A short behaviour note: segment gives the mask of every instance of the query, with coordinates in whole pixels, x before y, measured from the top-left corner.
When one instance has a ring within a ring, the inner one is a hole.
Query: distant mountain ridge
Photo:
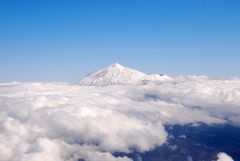
[[[126,67],[123,66],[117,63],[115,63],[106,68],[102,69],[99,70],[88,75],[80,80],[79,84],[85,86],[102,86],[121,85],[130,85],[137,84],[135,85],[145,84],[151,82],[155,83],[159,83],[172,80],[172,78],[168,76],[160,74],[146,74],[142,72]]]

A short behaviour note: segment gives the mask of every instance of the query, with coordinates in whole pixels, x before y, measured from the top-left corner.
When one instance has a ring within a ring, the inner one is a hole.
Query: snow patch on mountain
[[[106,68],[100,70],[92,73],[80,80],[80,85],[89,86],[101,86],[118,85],[145,84],[149,82],[159,83],[172,80],[171,79],[171,78],[165,75],[159,74],[146,74],[142,72],[126,67],[123,66],[117,63],[115,63]]]

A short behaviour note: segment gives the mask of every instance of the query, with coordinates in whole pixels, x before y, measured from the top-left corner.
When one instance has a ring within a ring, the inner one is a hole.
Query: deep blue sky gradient
[[[109,65],[116,62],[149,73],[164,73],[170,75],[197,74],[202,74],[227,78],[240,75],[240,0],[64,0],[0,0],[0,82],[9,81],[74,81],[78,80],[87,73]]]

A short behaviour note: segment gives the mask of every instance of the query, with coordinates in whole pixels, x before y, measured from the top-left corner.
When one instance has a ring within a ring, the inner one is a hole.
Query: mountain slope
[[[100,86],[119,85],[123,85],[140,84],[144,84],[148,82],[160,82],[164,81],[171,80],[171,78],[167,76],[164,75],[152,74],[149,75],[136,70],[125,67],[117,63],[115,63],[106,68],[100,70],[96,72],[90,74],[80,80],[80,85],[91,86]]]

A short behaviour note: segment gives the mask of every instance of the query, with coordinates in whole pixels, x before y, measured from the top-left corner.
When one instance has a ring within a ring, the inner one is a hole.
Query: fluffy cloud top
[[[130,153],[133,149],[141,152],[148,151],[166,142],[168,135],[164,128],[163,124],[181,124],[196,123],[217,124],[232,123],[240,126],[240,81],[236,79],[234,80],[212,80],[208,78],[184,77],[186,78],[178,78],[174,81],[162,83],[158,85],[150,84],[143,86],[120,86],[98,87],[87,87],[63,83],[0,83],[0,161],[38,161],[42,160],[51,161],[77,161],[81,159],[88,161],[128,161],[132,159],[125,157],[118,157],[112,156],[113,152],[121,152]]]
[[[50,161],[75,160],[81,158],[85,160],[131,160],[126,157],[115,158],[111,153],[116,151],[129,153],[133,148],[141,152],[149,150],[166,142],[167,135],[162,124],[161,119],[155,122],[147,121],[117,110],[121,104],[126,98],[119,98],[116,96],[121,96],[121,90],[119,94],[110,95],[112,91],[64,84],[42,84],[35,83],[31,84],[9,84],[1,85],[0,107],[1,109],[0,118],[0,150],[1,160],[29,160],[33,161],[44,160]]]
[[[225,153],[222,152],[218,154],[218,160],[216,161],[234,161],[230,156]]]

